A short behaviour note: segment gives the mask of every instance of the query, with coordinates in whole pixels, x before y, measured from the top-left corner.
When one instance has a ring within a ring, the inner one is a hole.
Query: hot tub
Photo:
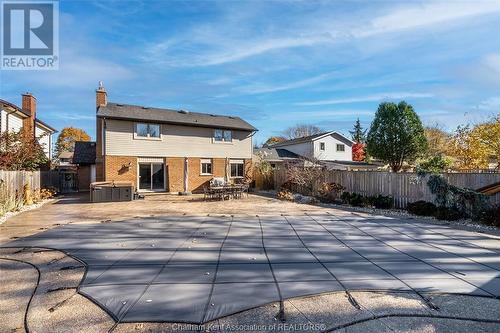
[[[103,202],[111,202],[128,201],[132,201],[134,197],[134,186],[132,182],[122,181],[115,181],[111,182],[97,182],[91,183],[90,190],[90,201],[94,203]]]

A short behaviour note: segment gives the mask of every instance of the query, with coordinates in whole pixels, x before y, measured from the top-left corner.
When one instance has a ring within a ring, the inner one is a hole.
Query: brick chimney
[[[103,85],[102,81],[100,81],[99,84],[99,86],[96,91],[96,108],[98,108],[101,106],[106,106],[107,104],[107,93]]]
[[[26,135],[35,138],[35,130],[36,108],[36,97],[31,94],[32,93],[26,92],[28,93],[22,94],[22,108],[25,113],[30,117],[23,119],[23,129]]]

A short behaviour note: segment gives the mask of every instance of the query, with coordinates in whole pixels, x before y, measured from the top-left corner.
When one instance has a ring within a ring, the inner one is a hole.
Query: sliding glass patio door
[[[139,190],[165,190],[165,168],[163,163],[139,163]]]

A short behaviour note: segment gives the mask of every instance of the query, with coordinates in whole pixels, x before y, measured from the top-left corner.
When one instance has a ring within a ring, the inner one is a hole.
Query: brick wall
[[[183,186],[184,172],[184,158],[179,157],[166,158],[168,181],[167,185],[168,185],[167,191],[172,192],[178,192],[184,190]]]
[[[105,156],[105,181],[132,181],[137,189],[137,157],[121,156]],[[130,167],[126,167],[130,164]]]
[[[203,187],[208,186],[211,179],[215,177],[225,177],[225,158],[216,158],[212,159],[212,175],[201,175],[201,158],[189,158],[189,172],[188,176],[189,182],[189,190],[194,193],[199,193],[203,192]]]
[[[194,193],[198,193],[203,192],[203,186],[208,185],[209,181],[214,177],[225,177],[226,168],[225,164],[226,162],[224,158],[212,158],[212,175],[201,175],[201,158],[188,158],[188,190]],[[137,189],[137,157],[109,156],[105,156],[105,180],[108,181],[114,180],[119,181],[133,181]],[[177,192],[184,191],[184,158],[180,157],[166,157],[166,168],[167,192]],[[252,172],[252,162],[250,158],[245,161],[245,174],[251,178]],[[130,161],[131,165],[129,169],[122,167],[128,164]]]

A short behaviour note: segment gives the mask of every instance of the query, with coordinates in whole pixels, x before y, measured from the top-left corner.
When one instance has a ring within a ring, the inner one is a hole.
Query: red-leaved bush
[[[352,157],[353,161],[364,161],[365,159],[365,144],[363,143],[354,143],[352,147]]]

